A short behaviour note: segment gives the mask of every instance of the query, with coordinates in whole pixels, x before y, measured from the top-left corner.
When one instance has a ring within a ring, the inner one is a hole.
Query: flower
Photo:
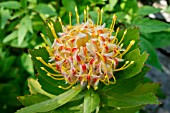
[[[44,45],[50,56],[49,64],[47,63],[40,57],[35,57],[45,65],[52,69],[57,73],[51,73],[43,67],[40,68],[45,71],[47,75],[57,80],[65,80],[67,84],[71,84],[67,87],[59,86],[59,88],[66,89],[72,87],[79,82],[83,86],[87,86],[88,90],[92,86],[96,90],[98,87],[99,81],[107,85],[116,83],[115,72],[123,70],[127,68],[135,62],[133,61],[126,61],[122,58],[128,51],[135,42],[133,39],[126,48],[123,45],[124,38],[128,30],[125,30],[124,34],[120,40],[116,39],[119,31],[118,27],[113,37],[112,32],[114,31],[114,27],[116,20],[116,15],[113,15],[113,19],[109,29],[105,27],[105,23],[102,25],[102,18],[103,8],[98,13],[98,19],[96,24],[88,17],[88,13],[89,7],[84,11],[84,21],[80,25],[78,11],[76,6],[75,8],[77,24],[72,26],[71,18],[72,14],[70,12],[69,15],[70,25],[64,26],[60,18],[58,18],[60,23],[62,27],[63,32],[56,34],[53,23],[48,24],[55,39],[51,47],[47,41],[44,35],[40,34],[47,44],[48,46]],[[124,65],[118,68],[118,64],[121,62],[125,62]]]

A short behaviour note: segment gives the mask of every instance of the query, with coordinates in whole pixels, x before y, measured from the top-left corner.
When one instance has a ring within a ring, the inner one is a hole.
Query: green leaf
[[[71,11],[73,13],[75,10],[74,11],[75,7],[76,5],[77,7],[75,0],[68,0],[70,1],[66,0],[62,0],[62,3],[64,7],[68,12]]]
[[[20,24],[20,26],[18,30],[18,46],[19,46],[23,43],[24,39],[25,38],[28,31],[31,31],[29,32],[33,33],[32,24],[32,22],[29,16],[27,14],[25,17],[21,19]]]
[[[148,42],[149,40],[150,44],[153,44],[151,45],[155,48],[161,48],[170,46],[170,42],[169,44],[170,40],[169,35],[170,37],[170,32],[166,31],[168,32],[164,31],[163,32],[159,32],[146,34],[142,34],[147,40]]]
[[[14,19],[19,18],[25,13],[26,13],[26,10],[20,10],[18,11],[13,13],[13,14],[10,19],[14,21]],[[16,19],[15,21],[17,21]],[[20,21],[20,20],[19,19],[19,21]]]
[[[138,15],[145,16],[151,14],[160,12],[160,9],[152,7],[153,6],[144,6],[140,8],[139,9],[137,13]]]
[[[91,17],[94,21],[94,23],[97,23],[97,12],[95,11],[89,11],[90,18]],[[104,21],[104,16],[103,19]],[[82,14],[82,16],[83,16],[83,15]]]
[[[33,33],[32,22],[31,18],[27,15],[23,18],[22,19],[20,24],[24,25],[28,30],[29,31],[32,33]]]
[[[138,48],[139,40],[139,29],[137,28],[129,28],[128,27],[127,32],[124,38],[123,42],[122,42],[125,48],[129,45],[132,40],[136,41],[135,42],[135,43],[131,48],[129,51],[129,52],[137,48]],[[125,30],[120,30],[117,37],[119,41],[120,41],[123,35],[124,31]],[[127,51],[126,55],[128,53]]]
[[[104,98],[107,100],[106,103],[108,106],[124,108],[132,107],[137,106],[151,104],[159,104],[159,102],[157,98],[153,93],[158,89],[159,85],[158,84],[154,84],[149,83],[145,84],[141,84],[137,86],[134,90],[128,93],[120,94],[118,94],[114,92],[106,92],[105,95],[102,96],[107,98]]]
[[[75,106],[74,106],[70,103],[68,104],[67,104],[63,106],[62,106],[57,109],[50,111],[53,113],[82,113],[83,111],[82,112],[82,107],[83,105],[82,104]]]
[[[12,18],[11,16],[11,20],[12,20],[14,21],[10,21],[10,25],[9,23],[7,30],[10,31],[15,31],[14,28],[19,24],[20,20],[21,19],[18,19],[13,20]]]
[[[57,16],[56,12],[49,7],[48,5],[41,3],[37,5],[35,9],[38,13],[47,14],[50,16]]]
[[[7,70],[12,69],[8,67],[12,67],[12,65],[14,62],[16,58],[15,56],[11,56],[7,58],[2,60],[3,61],[2,65],[3,63],[2,72],[9,71]]]
[[[131,107],[126,108],[116,107],[117,108],[105,106],[103,108],[101,105],[99,113],[139,113],[136,111],[138,111],[143,107],[145,106],[143,105],[139,106]]]
[[[64,85],[65,81],[51,81],[45,78],[44,79],[41,75],[39,76],[38,77],[38,81],[42,87],[43,90],[49,93],[56,95],[60,94],[64,92],[65,92],[65,90],[58,88],[58,86],[63,84],[64,87],[65,83]]]
[[[136,49],[132,51],[125,55],[125,60],[128,61],[134,61],[134,64],[133,64],[124,70],[116,72],[115,75],[120,77],[121,78],[130,78],[134,76],[140,72],[141,72],[142,67],[143,69],[144,64],[146,61],[148,57],[148,55],[145,51],[144,53],[140,55],[140,50],[138,49]]]
[[[28,47],[28,42],[24,40],[21,44],[22,45],[18,45],[18,39],[19,38],[15,39],[10,42],[10,46],[17,48],[24,48]]]
[[[128,16],[125,12],[119,11],[121,12],[116,12],[117,20],[119,22],[123,23],[127,21],[126,18]]]
[[[24,8],[28,7],[27,6],[27,0],[20,0],[21,6]]]
[[[145,38],[141,37],[140,46],[142,52],[146,51],[148,51],[146,52],[150,54],[148,59],[147,62],[151,65],[155,67],[160,70],[162,70],[162,67],[159,61],[157,54],[155,50],[151,44],[151,43],[148,42]]]
[[[0,88],[0,96],[1,94],[0,98],[1,102],[0,101],[1,105],[14,106],[19,106],[20,105],[19,102],[18,102],[16,97],[20,94],[20,90],[19,92],[20,87],[15,83],[13,83],[17,81],[11,81],[13,82],[3,83],[1,81]],[[10,69],[9,71],[11,71]]]
[[[160,86],[160,84],[156,83],[146,83],[144,84],[139,84],[136,88],[136,89],[132,91],[134,92],[130,92],[127,94],[131,95],[129,94],[134,95],[142,94],[151,93],[151,92],[155,94]]]
[[[1,1],[0,6],[3,7],[11,9],[19,9],[21,6],[19,2],[15,1],[8,1],[4,2],[2,2]]]
[[[46,112],[57,108],[68,102],[79,93],[81,92],[82,88],[78,88],[80,89],[71,89],[67,91],[64,93],[63,93],[52,99],[50,99],[46,101],[32,105],[21,109],[16,112],[17,113],[29,113],[42,112]]]
[[[60,107],[52,111],[54,113],[83,113],[83,106],[84,94],[83,96],[84,92],[82,92],[77,95],[71,100],[63,106]]]
[[[120,107],[124,108],[136,106],[142,105],[153,104],[159,104],[159,103],[156,97],[151,93],[149,93],[141,95],[122,95],[114,93],[109,93],[109,96],[107,98],[108,102],[108,106],[116,107]]]
[[[141,32],[144,33],[142,32],[147,33],[158,32],[163,31],[169,29],[170,29],[170,24],[162,22],[157,20],[153,20],[146,18],[138,18],[132,22],[134,26],[138,26],[139,27]]]
[[[48,74],[39,67],[43,67],[45,68],[51,73],[57,73],[55,72],[50,68],[41,63],[40,61],[36,59],[36,57],[40,57],[41,56],[44,61],[48,63],[49,59],[49,55],[45,48],[38,48],[40,49],[31,50],[29,51],[31,55],[37,71],[38,71],[38,78],[41,85],[44,90],[50,93],[58,95],[59,94],[63,92],[64,92],[64,90],[57,87],[60,85],[65,86],[67,86],[67,83],[66,85],[64,80],[55,80],[52,78],[46,75]]]
[[[36,93],[42,94],[48,97],[52,98],[56,97],[56,96],[44,91],[41,87],[41,86],[38,81],[33,79],[34,78],[29,78],[28,81],[29,90],[31,94],[38,94]]]
[[[37,0],[26,0],[29,2],[33,4],[36,4],[37,2]]]
[[[100,102],[100,98],[98,94],[98,93],[91,89],[89,90],[87,90],[84,100],[84,106],[83,113],[90,113],[94,111],[96,109]]]
[[[11,17],[9,9],[4,9],[6,10],[2,9],[0,10],[1,18],[1,29],[5,29],[4,28],[9,18]]]
[[[122,1],[120,5],[121,9],[125,12],[128,13],[133,14],[138,10],[137,1],[138,0],[120,0]]]
[[[27,29],[24,24],[21,24],[18,30],[18,46],[20,46],[23,42],[23,41],[26,36],[28,30]]]
[[[117,4],[118,0],[109,0],[109,4],[106,4],[104,8],[104,11],[112,11],[115,5]]]
[[[98,4],[105,4],[104,1],[105,0],[87,0],[92,3],[91,4],[97,5]]]
[[[134,106],[136,107],[123,108],[116,108],[111,112],[114,113],[137,113],[135,112],[139,110],[144,106]]]
[[[118,78],[117,81],[117,83],[115,84],[110,85],[106,86],[105,85],[102,89],[103,92],[113,92],[113,91],[118,94],[122,94],[130,92],[134,90],[139,84],[143,83],[143,79],[145,75],[150,69],[150,67],[145,66],[141,69],[143,70],[138,74],[137,75],[127,79],[123,79],[123,80]]]
[[[34,70],[33,63],[30,56],[27,54],[22,54],[21,59],[21,63],[25,70],[32,75],[34,75]]]
[[[18,31],[14,31],[8,35],[4,38],[3,43],[7,43],[16,38],[17,38]]]
[[[117,4],[118,0],[109,0],[109,4],[110,4],[112,8]]]
[[[32,95],[20,96],[16,98],[23,104],[21,105],[28,106],[38,103],[45,101],[49,99],[50,99],[50,98],[44,95],[40,94],[34,94]]]

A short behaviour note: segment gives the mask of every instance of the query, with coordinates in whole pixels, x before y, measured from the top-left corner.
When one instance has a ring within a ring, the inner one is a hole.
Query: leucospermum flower
[[[75,8],[77,24],[72,26],[72,15],[73,14],[69,13],[69,18],[70,24],[65,26],[63,24],[61,18],[58,18],[60,23],[62,27],[63,32],[56,33],[54,27],[53,22],[48,24],[55,39],[51,47],[47,41],[43,34],[41,34],[42,38],[44,39],[47,44],[45,47],[50,56],[48,64],[40,57],[35,57],[45,65],[52,69],[57,73],[51,73],[43,67],[40,68],[47,73],[47,75],[57,80],[65,80],[69,86],[67,87],[59,86],[59,88],[66,89],[72,87],[76,84],[81,84],[81,86],[87,86],[88,90],[91,86],[96,90],[98,87],[99,81],[107,85],[116,83],[116,79],[114,75],[117,71],[121,71],[127,68],[135,62],[133,61],[126,61],[123,57],[135,43],[134,39],[130,41],[128,46],[124,48],[123,44],[124,38],[128,30],[125,30],[123,35],[120,40],[116,39],[119,31],[118,27],[114,35],[112,35],[114,28],[116,20],[116,15],[113,15],[113,19],[110,28],[106,28],[104,23],[102,21],[103,10],[98,11],[98,16],[97,23],[95,23],[88,17],[88,13],[89,7],[84,11],[84,20],[81,24],[79,21],[79,16],[77,8]],[[124,65],[120,67],[117,66],[120,62],[124,62]]]

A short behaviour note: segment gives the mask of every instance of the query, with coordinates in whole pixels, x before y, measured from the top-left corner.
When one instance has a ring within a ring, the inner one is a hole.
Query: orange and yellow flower
[[[126,61],[122,58],[128,51],[135,42],[133,39],[126,48],[123,45],[123,41],[127,31],[126,29],[121,39],[118,42],[117,36],[120,28],[117,28],[115,35],[112,35],[114,28],[117,16],[113,15],[113,19],[109,29],[105,27],[105,23],[102,25],[102,16],[103,10],[98,11],[98,19],[96,24],[88,17],[88,13],[89,7],[84,11],[84,21],[80,25],[78,12],[77,8],[75,8],[77,24],[72,26],[72,22],[71,18],[72,14],[70,12],[69,15],[70,24],[65,27],[59,17],[59,21],[62,27],[63,32],[56,33],[52,22],[48,24],[55,39],[51,47],[42,33],[41,35],[47,44],[45,47],[48,52],[50,56],[49,62],[47,63],[40,57],[35,57],[45,65],[52,69],[57,73],[50,73],[43,67],[40,68],[45,71],[47,75],[57,80],[65,80],[67,84],[71,84],[67,87],[60,86],[58,88],[67,89],[73,86],[78,83],[82,86],[87,86],[88,90],[92,86],[96,90],[98,87],[99,81],[107,85],[116,83],[115,72],[123,70],[127,68],[135,62],[133,61]],[[118,68],[118,64],[121,62],[125,62],[124,65]]]

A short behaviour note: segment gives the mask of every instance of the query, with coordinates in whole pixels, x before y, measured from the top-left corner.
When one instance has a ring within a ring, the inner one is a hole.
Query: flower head
[[[103,10],[98,11],[98,19],[96,24],[88,17],[88,13],[89,7],[84,11],[84,21],[80,25],[78,12],[77,7],[75,8],[77,24],[72,26],[71,18],[72,14],[70,12],[69,15],[70,24],[65,27],[59,17],[59,21],[62,27],[63,32],[59,32],[57,36],[56,32],[55,32],[53,24],[51,23],[48,24],[55,39],[51,47],[47,42],[43,34],[41,35],[47,44],[46,48],[49,53],[50,57],[49,63],[46,63],[41,57],[37,57],[42,63],[54,70],[57,74],[53,74],[49,72],[43,67],[40,68],[48,73],[46,74],[56,80],[65,80],[67,84],[71,84],[67,88],[60,86],[58,88],[67,89],[73,86],[77,83],[79,83],[83,86],[87,86],[88,90],[92,86],[96,91],[99,81],[107,85],[116,83],[116,79],[114,75],[117,71],[123,70],[127,68],[135,62],[133,61],[126,61],[122,58],[128,51],[135,42],[133,39],[126,48],[123,45],[123,41],[127,31],[126,29],[124,33],[120,40],[116,39],[119,31],[118,27],[114,35],[111,34],[114,30],[114,26],[116,21],[116,15],[113,15],[113,19],[109,29],[105,27],[105,23],[102,25],[102,16]],[[124,65],[120,67],[117,66],[120,62],[124,62]]]

